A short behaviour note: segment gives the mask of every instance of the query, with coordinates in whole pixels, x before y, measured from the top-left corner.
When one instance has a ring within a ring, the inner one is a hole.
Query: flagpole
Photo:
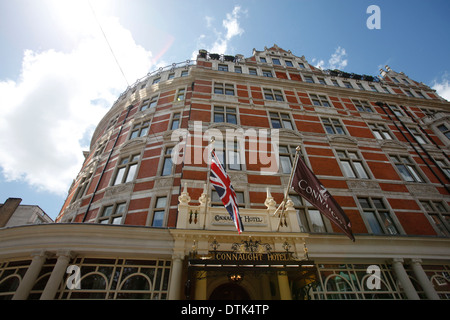
[[[292,168],[291,171],[288,184],[285,190],[284,198],[283,199],[279,206],[273,214],[274,217],[280,209],[281,208],[280,218],[277,229],[278,230],[280,226],[281,219],[284,213],[286,203],[291,186],[295,170],[300,152],[301,149],[299,145],[296,148],[296,154],[294,159],[294,163]]]
[[[208,167],[207,174],[207,183],[206,190],[205,209],[205,220],[206,218],[207,210],[207,206],[210,193],[210,176],[212,157],[212,151],[215,151],[214,145],[213,145],[215,141],[215,137],[213,136],[212,136],[209,143],[207,147],[208,148],[208,158],[207,169]],[[212,150],[209,150],[210,149],[209,146],[212,145]]]

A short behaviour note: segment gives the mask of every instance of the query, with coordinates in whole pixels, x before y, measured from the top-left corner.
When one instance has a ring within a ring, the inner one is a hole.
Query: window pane
[[[309,232],[309,229],[306,217],[304,210],[297,210],[297,214],[298,222],[300,226],[300,231],[303,232]]]
[[[432,212],[433,210],[429,203],[424,201],[421,201],[421,203],[427,212]]]
[[[166,206],[167,201],[167,197],[158,197],[156,203],[155,208],[165,208]]]
[[[144,128],[143,128],[140,134],[140,137],[146,136],[148,132],[148,129],[150,128],[146,127]]]
[[[414,181],[414,179],[408,171],[406,167],[403,165],[401,165],[397,164],[396,166],[400,173],[402,177],[405,181]]]
[[[349,162],[347,161],[341,161],[343,169],[344,169],[344,173],[347,177],[356,178],[356,176],[351,167]]]
[[[120,168],[116,176],[116,178],[114,182],[114,185],[121,184],[122,182],[123,177],[126,169],[125,167],[121,168]]]
[[[273,129],[274,128],[281,128],[281,123],[280,121],[276,119],[272,119],[271,121]]]
[[[344,159],[346,158],[346,155],[344,151],[337,151],[338,157]]]
[[[139,130],[136,130],[132,132],[130,138],[131,139],[138,137],[138,134]]]
[[[228,165],[229,169],[235,170],[239,170],[241,169],[240,162],[239,152],[233,151],[229,151],[228,154]]]
[[[395,226],[388,213],[389,212],[381,212],[379,213],[383,224],[390,234],[398,234],[398,231]]]
[[[328,125],[325,125],[326,132],[329,134],[334,134],[334,131],[332,127]]]
[[[178,129],[179,125],[179,120],[173,120],[171,128],[171,130],[175,130]]]
[[[372,233],[377,234],[382,234],[384,233],[375,216],[373,212],[370,212],[364,211],[364,215],[370,226]]]
[[[211,201],[214,202],[220,202],[221,200],[218,194],[215,190],[212,190],[211,197]]]
[[[283,123],[284,128],[287,129],[293,129],[292,125],[290,121],[284,120]]]
[[[113,218],[113,219],[111,223],[112,224],[120,224],[122,219],[122,216],[118,217]]]
[[[279,153],[289,153],[288,148],[285,146],[279,146]]]
[[[132,181],[134,178],[136,172],[137,166],[137,164],[132,164],[134,165],[130,165],[127,177],[126,178],[125,184],[127,182],[128,182]]]
[[[154,211],[154,216],[152,224],[153,227],[161,227],[163,226],[164,216],[164,211]]]
[[[224,122],[224,115],[222,114],[215,113],[214,116],[214,122]]]
[[[368,176],[364,168],[360,162],[354,162],[354,165],[360,179],[361,178],[368,179]]]
[[[122,203],[117,206],[115,214],[123,214],[125,211],[126,204],[124,203]]]
[[[292,166],[291,161],[289,156],[280,156],[280,160],[281,164],[282,173],[290,173],[292,168]]]
[[[434,215],[430,215],[430,216],[433,220],[436,226],[442,234],[448,236],[450,235],[449,231],[448,231],[443,223],[439,217],[440,216]]]
[[[105,217],[110,216],[112,212],[113,208],[113,206],[109,206],[105,208],[103,212],[103,215],[101,216]]]
[[[416,181],[421,182],[423,182],[422,178],[420,177],[414,167],[410,166],[408,166],[409,169],[411,173],[414,177]]]
[[[437,210],[442,213],[446,213],[447,212],[445,208],[442,203],[434,202],[434,204]]]
[[[342,127],[338,126],[335,127],[337,133],[340,134],[345,134],[344,129],[343,131]]]
[[[374,206],[378,209],[385,209],[385,207],[381,199],[374,199],[372,200],[374,204]]]
[[[242,192],[236,192],[236,196],[238,204],[239,205],[245,205],[244,197],[244,193]]]
[[[216,155],[223,167],[225,162],[224,159],[225,161],[224,156],[224,155],[223,151],[219,151],[217,147],[216,150]]]
[[[296,195],[289,195],[290,199],[293,201],[294,205],[294,207],[297,207],[302,206],[302,201],[300,196]]]
[[[168,175],[170,175],[172,172],[172,162],[170,157],[166,157],[164,160],[163,172],[162,173],[163,176]]]
[[[235,114],[229,114],[228,112],[227,117],[227,123],[236,124],[237,124],[237,119]]]
[[[362,208],[371,208],[371,206],[367,198],[360,198],[358,199],[360,204]]]
[[[325,228],[320,212],[317,210],[308,210],[311,222],[312,230],[314,232],[326,232]]]

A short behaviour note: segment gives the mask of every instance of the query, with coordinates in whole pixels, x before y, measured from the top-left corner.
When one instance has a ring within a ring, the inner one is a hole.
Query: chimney
[[[4,204],[0,207],[0,228],[5,226],[23,199],[19,198],[8,198]]]

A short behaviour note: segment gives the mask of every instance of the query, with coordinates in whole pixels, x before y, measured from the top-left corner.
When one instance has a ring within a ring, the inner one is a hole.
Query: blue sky
[[[90,136],[98,122],[126,86],[161,66],[190,59],[201,49],[219,53],[251,55],[253,49],[262,50],[275,44],[300,56],[304,55],[309,62],[324,68],[338,67],[348,72],[375,75],[386,65],[434,88],[450,101],[450,2],[446,0],[417,1],[411,0],[380,1],[350,0],[282,0],[278,1],[256,0],[226,1],[207,0],[90,0],[91,7],[87,0],[0,0],[0,111],[0,203],[11,197],[23,198],[22,204],[37,204],[53,218],[57,216],[73,180],[81,167],[83,150],[88,150]],[[366,23],[370,15],[366,11],[369,5],[377,5],[381,11],[381,29],[368,29]],[[119,62],[125,76],[121,73],[101,32],[97,20],[102,27]]]

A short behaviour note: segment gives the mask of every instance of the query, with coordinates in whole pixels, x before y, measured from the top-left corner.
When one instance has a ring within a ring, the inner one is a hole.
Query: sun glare
[[[62,28],[70,37],[86,36],[98,32],[98,28],[94,13],[99,19],[104,14],[107,4],[107,0],[46,0],[48,10],[52,11],[52,15],[57,23],[56,27]]]

